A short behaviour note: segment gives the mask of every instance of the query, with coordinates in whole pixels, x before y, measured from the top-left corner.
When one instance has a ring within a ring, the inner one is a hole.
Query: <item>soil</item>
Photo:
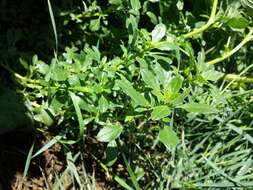
[[[25,165],[28,152],[32,145],[34,140],[35,140],[37,147],[40,147],[47,143],[50,138],[48,134],[40,135],[36,135],[36,139],[34,134],[30,132],[18,132],[6,134],[4,136],[0,136],[0,190],[50,190],[55,182],[55,177],[57,174],[59,175],[65,170],[66,166],[66,159],[63,154],[62,147],[58,144],[49,149],[39,156],[33,159],[30,165],[29,171],[27,176],[23,179],[23,173]],[[63,186],[67,190],[73,190],[78,189],[72,181],[70,177],[65,177]],[[103,190],[112,189],[105,186],[106,182],[103,178],[103,174],[101,174],[96,185],[96,189]]]

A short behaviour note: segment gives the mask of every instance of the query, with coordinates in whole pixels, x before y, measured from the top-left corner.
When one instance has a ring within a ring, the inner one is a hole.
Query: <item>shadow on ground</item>
[[[0,87],[0,182],[3,190],[11,189],[11,182],[17,172],[22,172],[24,169],[26,157],[29,150],[32,144],[34,137],[33,123],[26,108],[22,99],[22,97],[18,96],[15,92],[6,87]]]

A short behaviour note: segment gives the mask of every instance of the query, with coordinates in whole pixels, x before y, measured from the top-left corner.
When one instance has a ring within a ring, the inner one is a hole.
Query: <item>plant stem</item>
[[[224,79],[227,80],[232,80],[245,83],[253,83],[253,78],[249,77],[244,77],[234,74],[228,74],[226,75],[225,75]]]
[[[22,76],[14,71],[8,66],[3,64],[4,63],[0,63],[0,66],[4,68],[6,70],[13,76],[17,79],[24,82],[24,81],[26,82],[30,82],[35,84],[39,84],[39,81],[30,79],[27,78]]]
[[[213,0],[213,4],[210,17],[207,23],[201,27],[199,28],[194,29],[192,32],[188,33],[183,35],[184,38],[190,38],[205,31],[207,29],[213,24],[217,8],[218,2],[218,0]]]
[[[215,64],[221,62],[226,59],[233,55],[234,54],[242,48],[245,44],[253,39],[253,34],[252,36],[253,30],[251,30],[247,36],[233,49],[230,51],[225,53],[220,57],[214,59],[210,61],[205,62],[208,64]]]

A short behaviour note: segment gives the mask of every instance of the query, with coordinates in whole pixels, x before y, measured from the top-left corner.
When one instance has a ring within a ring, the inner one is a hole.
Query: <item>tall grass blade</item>
[[[130,176],[132,182],[136,190],[141,190],[141,189],[138,183],[137,178],[134,173],[131,167],[124,154],[123,153],[123,158],[126,165],[127,166],[127,170]]]
[[[49,12],[52,25],[55,38],[55,42],[56,48],[55,46],[56,50],[56,55],[58,51],[58,37],[56,27],[54,16],[52,8],[50,1],[51,0],[47,0]]]
[[[58,142],[62,137],[60,136],[56,136],[46,144],[33,155],[32,158],[36,157],[37,156],[50,148]]]
[[[26,176],[28,172],[30,165],[32,157],[32,154],[34,147],[35,142],[34,141],[28,153],[25,166],[23,174],[23,181]]]

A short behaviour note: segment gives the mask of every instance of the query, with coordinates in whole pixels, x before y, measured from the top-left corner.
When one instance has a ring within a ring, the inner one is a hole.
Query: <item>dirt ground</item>
[[[41,146],[47,142],[49,138],[45,135],[36,136],[36,140],[33,133],[21,132],[17,132],[13,133],[10,133],[1,137],[0,138],[0,190],[51,190],[55,180],[55,175],[60,174],[64,171],[66,164],[65,157],[62,153],[62,148],[60,145],[56,145],[43,153],[42,155],[32,160],[27,177],[23,178],[23,173],[27,154],[35,138],[35,140],[37,145]],[[66,190],[73,190],[77,189],[73,184],[70,179],[66,178],[63,185]],[[100,190],[107,189],[112,189],[105,187],[106,182],[101,182],[96,185],[96,189]]]
[[[35,137],[34,137],[33,133],[19,132],[10,133],[1,137],[0,142],[0,177],[1,185],[0,189],[5,190],[35,190],[50,189],[50,184],[52,184],[53,172],[60,172],[63,168],[63,162],[59,161],[57,155],[59,148],[55,147],[52,150],[43,152],[43,155],[33,160],[30,166],[29,172],[27,177],[23,179],[23,174],[24,168],[26,161],[26,157]],[[40,139],[35,139],[40,143],[45,143],[47,139],[41,135]]]

